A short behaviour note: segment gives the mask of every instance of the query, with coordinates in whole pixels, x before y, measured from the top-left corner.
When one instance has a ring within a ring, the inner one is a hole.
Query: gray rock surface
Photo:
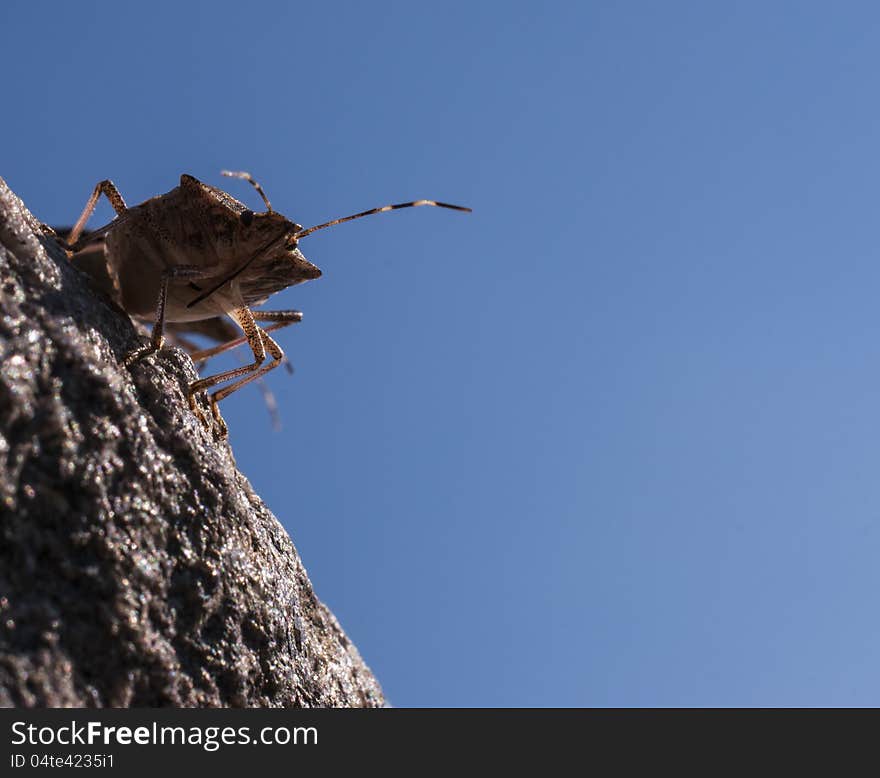
[[[328,609],[317,599],[290,538],[238,470],[227,443],[215,441],[189,410],[184,391],[197,376],[188,355],[170,348],[126,370],[118,360],[144,340],[127,317],[96,292],[0,178],[0,706],[382,706],[382,690]]]

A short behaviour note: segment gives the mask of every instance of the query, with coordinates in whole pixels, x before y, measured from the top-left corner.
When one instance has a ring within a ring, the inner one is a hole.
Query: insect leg
[[[252,350],[255,361],[251,364],[225,371],[215,375],[203,378],[190,385],[189,392],[191,396],[201,391],[206,390],[219,383],[242,375],[257,370],[265,359],[265,348],[258,328],[249,309],[245,307],[233,310],[230,314],[238,321],[245,333],[245,337]]]
[[[250,311],[255,321],[271,321],[275,323],[262,328],[263,332],[271,332],[301,321],[303,313],[293,310],[286,311]],[[196,362],[205,360],[242,345],[249,341],[245,335],[210,348],[190,352],[191,359]]]
[[[303,316],[302,311],[292,310],[265,311],[261,310],[252,311],[252,315],[256,321],[268,321],[277,323],[263,328],[264,332],[272,331],[288,325],[302,320]]]
[[[224,315],[198,322],[176,323],[166,323],[165,331],[166,343],[182,348],[191,356],[195,355],[200,358],[194,359],[197,371],[201,372],[207,362],[215,353],[199,354],[204,349],[190,338],[189,333],[203,335],[218,341],[217,348],[222,347],[221,353],[232,348],[228,343],[235,340],[238,346],[246,342],[244,338],[238,339],[235,335],[236,330]],[[281,430],[281,421],[276,400],[270,388],[266,385],[265,380],[261,379],[256,382],[270,418],[272,429],[276,431]],[[266,326],[265,331],[275,330],[284,324]],[[247,360],[237,354],[240,364],[246,364]]]
[[[171,280],[179,278],[197,278],[203,276],[207,272],[204,268],[190,265],[179,265],[168,269],[163,272],[161,282],[155,322],[151,334],[150,342],[130,352],[123,360],[122,365],[128,366],[137,362],[162,348],[165,341],[164,335],[165,315],[168,287]]]
[[[67,237],[68,247],[74,246],[95,208],[100,194],[104,194],[118,215],[126,214],[127,207],[119,191],[110,180],[103,180],[97,184],[81,215]]]
[[[272,391],[262,377],[255,382],[261,394],[268,413],[270,418],[272,429],[279,432],[281,428],[281,419],[276,400]],[[245,360],[239,356],[239,359],[243,364]],[[272,328],[264,328],[264,332]],[[285,356],[285,363],[287,361]]]
[[[302,313],[295,310],[282,310],[280,311],[257,311],[253,312],[256,320],[261,321],[270,321],[274,323],[262,328],[264,332],[268,333],[302,320]],[[283,362],[288,373],[293,375],[293,368],[288,358],[285,355]]]
[[[218,403],[239,389],[261,377],[281,364],[285,357],[282,348],[266,332],[258,327],[257,331],[265,349],[272,356],[272,362],[258,368],[252,373],[213,393],[210,398],[212,414],[221,426],[222,436],[225,437],[228,431],[219,411]]]
[[[200,349],[190,341],[175,335],[176,339],[188,352],[199,369],[208,359],[231,350],[249,341],[245,336],[234,338],[209,348]],[[255,319],[271,320],[275,322],[261,328],[264,333],[272,332],[302,320],[301,312],[293,310],[286,311],[251,311]],[[258,384],[271,419],[273,429],[278,430],[281,425],[276,402],[273,394],[261,378]],[[283,362],[292,374],[293,371],[285,355]]]

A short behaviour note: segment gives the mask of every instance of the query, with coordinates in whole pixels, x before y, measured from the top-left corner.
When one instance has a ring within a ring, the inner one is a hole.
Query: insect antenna
[[[325,228],[371,215],[404,208],[422,206],[426,205],[446,208],[464,212],[472,212],[471,208],[441,202],[432,200],[423,199],[415,201],[390,205],[375,208],[345,217],[339,218],[296,232],[293,237],[297,240],[317,231]]]
[[[222,170],[221,175],[243,179],[249,182],[257,191],[266,205],[268,212],[272,212],[273,210],[271,204],[259,183],[247,172],[243,171],[234,171]]]
[[[404,208],[421,206],[426,205],[446,208],[463,212],[472,212],[472,208],[431,200],[423,199],[415,201],[379,207],[348,216],[336,219],[305,229],[297,231],[291,237],[293,247],[299,239],[319,230],[366,216]],[[242,273],[259,255],[255,255],[232,273],[225,277],[218,283],[203,292],[187,304],[187,308],[190,308],[212,295],[219,289]],[[241,172],[222,171],[224,175],[243,178],[253,184],[260,192],[271,211],[268,201],[259,186],[247,173]]]

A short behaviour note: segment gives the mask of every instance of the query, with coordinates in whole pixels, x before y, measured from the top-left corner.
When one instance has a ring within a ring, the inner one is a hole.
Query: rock
[[[383,706],[382,690],[329,610],[317,599],[291,539],[237,469],[229,446],[206,431],[189,409],[184,390],[197,376],[189,357],[179,349],[167,349],[126,370],[119,359],[144,340],[129,318],[97,292],[0,178],[0,706],[245,706],[250,707]]]

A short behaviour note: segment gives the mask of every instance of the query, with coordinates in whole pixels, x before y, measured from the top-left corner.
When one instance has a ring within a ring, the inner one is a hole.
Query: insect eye
[[[240,215],[240,219],[242,223],[246,226],[250,226],[253,221],[254,217],[254,212],[250,210],[244,210]]]

